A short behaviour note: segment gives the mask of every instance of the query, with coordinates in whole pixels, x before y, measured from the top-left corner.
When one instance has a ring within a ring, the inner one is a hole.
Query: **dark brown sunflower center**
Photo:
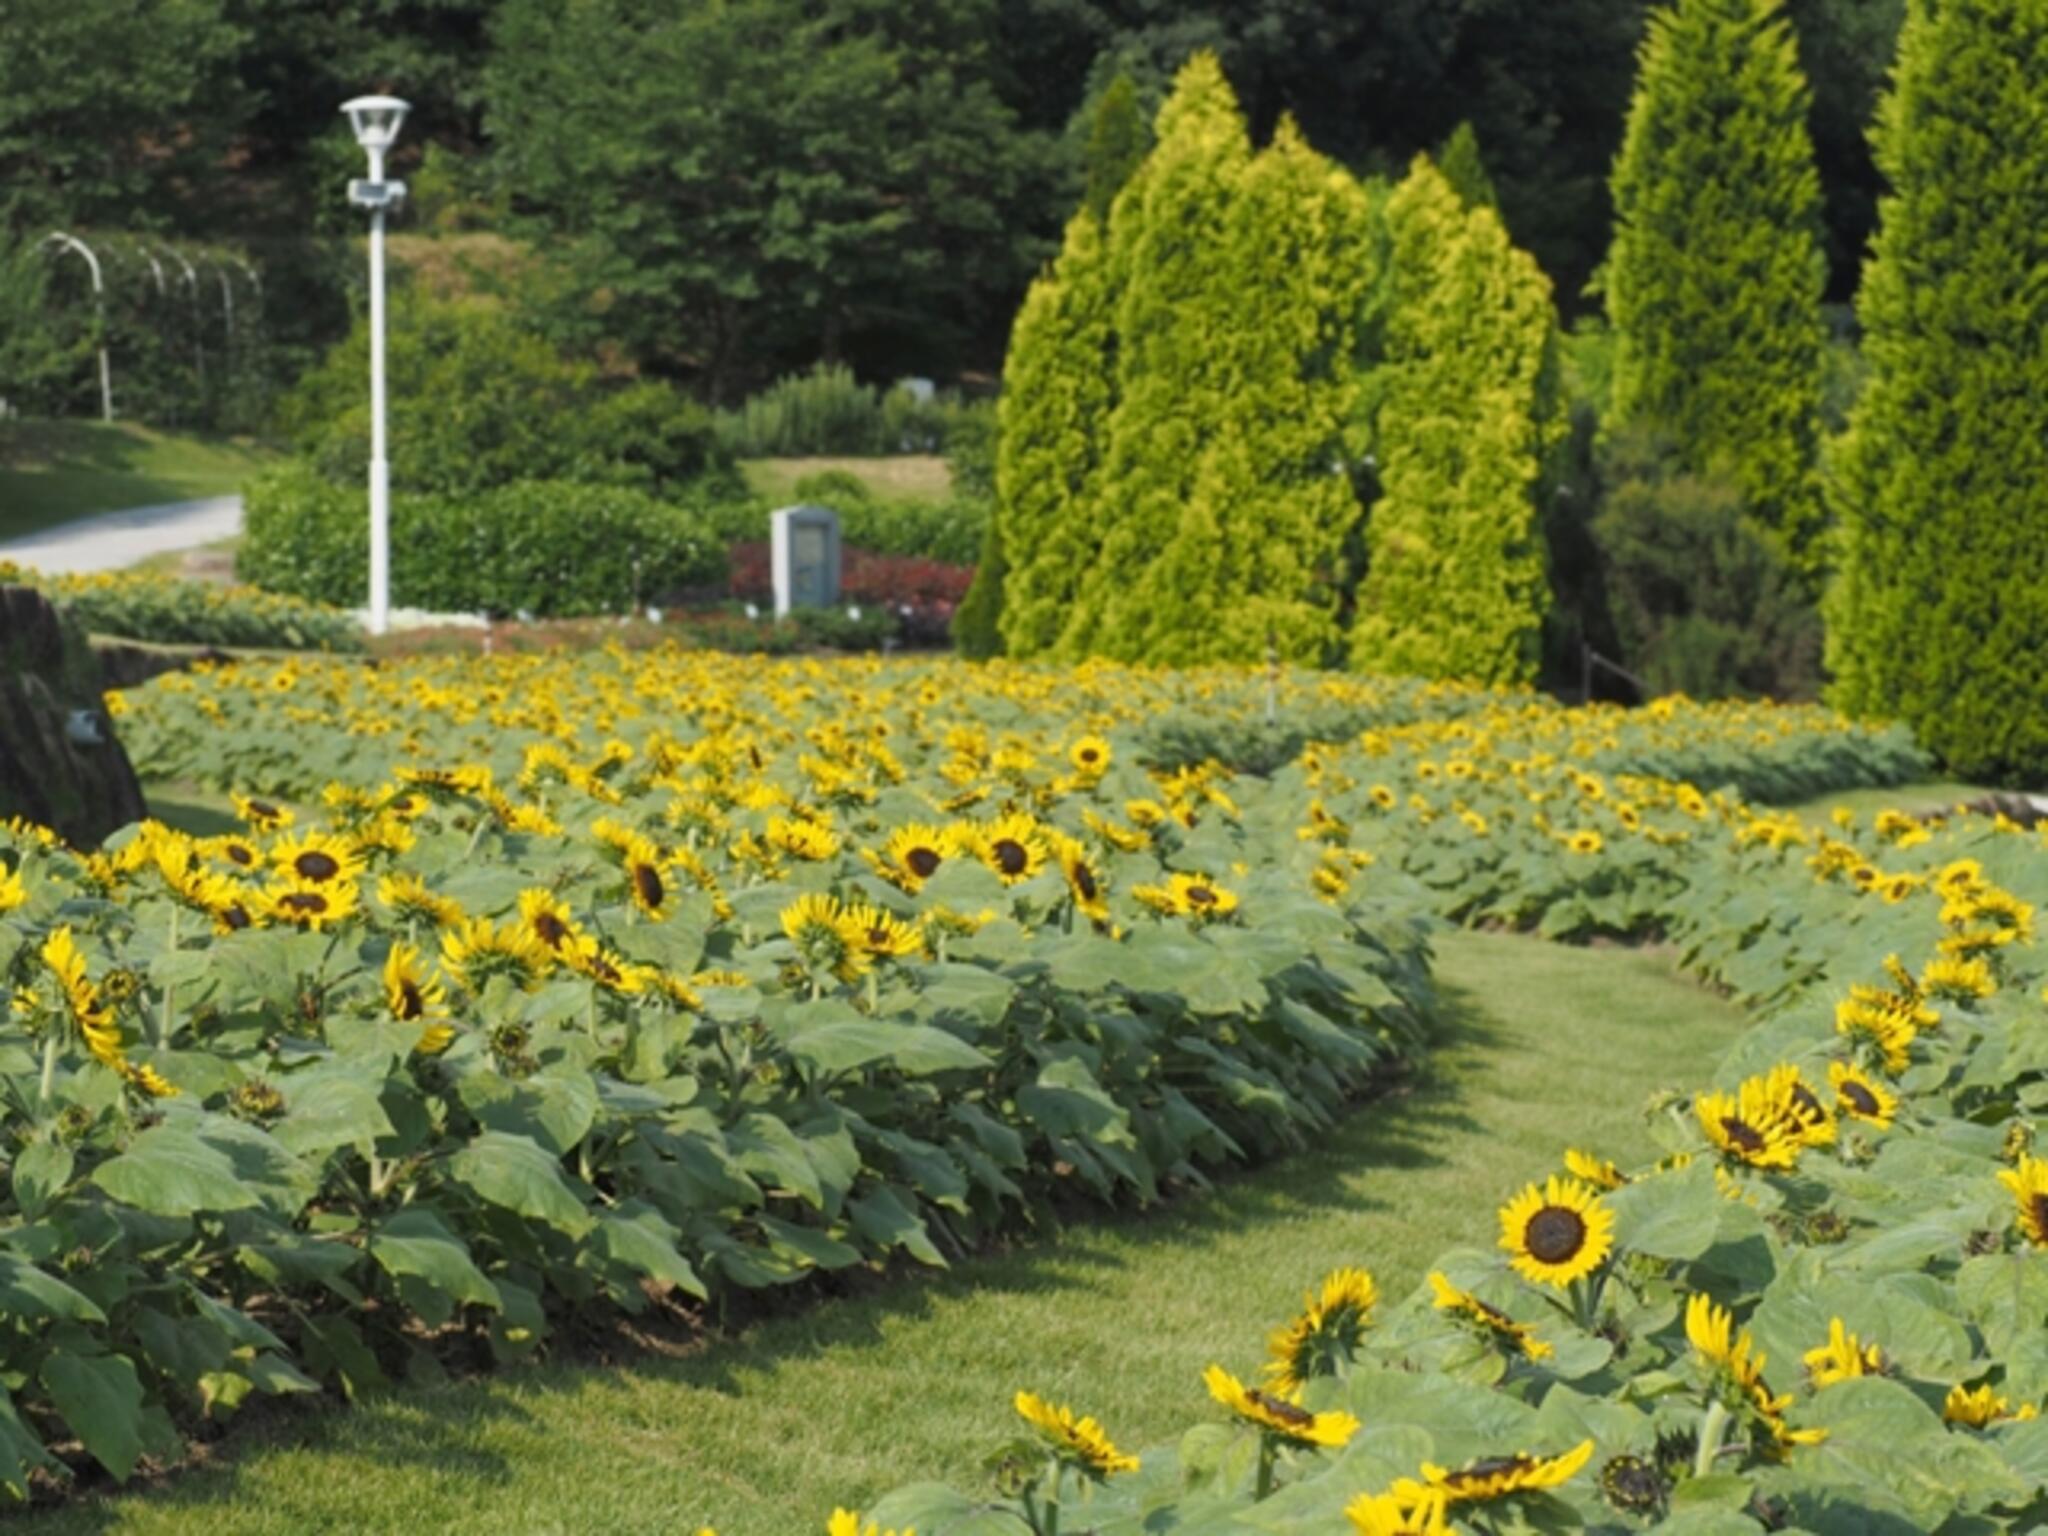
[[[221,909],[218,915],[221,921],[231,930],[247,929],[250,925],[249,915],[240,903],[233,903]]]
[[[1288,1426],[1307,1427],[1314,1423],[1314,1415],[1293,1404],[1256,1389],[1247,1389],[1246,1396],[1251,1403],[1273,1418]]]
[[[649,909],[659,908],[665,898],[665,888],[659,874],[652,866],[645,864],[635,864],[632,869],[632,879],[635,890],[643,906]]]
[[[558,949],[569,933],[567,925],[552,912],[543,911],[535,914],[531,925],[536,937],[550,949]]]
[[[1743,1152],[1758,1152],[1766,1146],[1765,1138],[1737,1116],[1723,1116],[1720,1123],[1724,1135],[1732,1146]]]
[[[280,899],[279,906],[288,912],[305,915],[319,915],[329,910],[329,903],[324,896],[316,892],[288,892]]]
[[[1880,1106],[1874,1094],[1861,1084],[1849,1079],[1840,1085],[1838,1091],[1841,1097],[1855,1114],[1874,1116],[1879,1113]]]
[[[1525,1225],[1524,1243],[1531,1256],[1544,1264],[1561,1264],[1577,1256],[1584,1246],[1587,1230],[1583,1219],[1577,1212],[1565,1206],[1545,1205]]]
[[[1100,754],[1097,749],[1090,747],[1083,747],[1079,753],[1079,758],[1084,763],[1092,764],[1099,760]]]
[[[2048,1234],[2048,1194],[2034,1193],[2028,1199],[2029,1223],[2034,1234]]]
[[[1192,906],[1211,906],[1217,903],[1216,893],[1209,887],[1197,884],[1188,886],[1185,892],[1186,899]]]
[[[297,855],[293,861],[293,869],[303,878],[317,882],[323,882],[335,878],[340,872],[340,864],[332,856],[317,850],[308,850]]]
[[[1029,853],[1021,843],[1009,838],[999,838],[990,847],[998,866],[1005,875],[1021,874],[1029,865]]]
[[[886,927],[875,926],[869,928],[866,932],[866,941],[870,947],[881,948],[889,944],[891,937],[890,931]]]
[[[590,962],[591,975],[605,984],[615,984],[623,979],[619,970],[601,957],[595,957]]]
[[[1485,1483],[1497,1478],[1533,1467],[1533,1459],[1525,1455],[1517,1455],[1484,1459],[1448,1474],[1446,1480],[1451,1485]]]
[[[1091,872],[1085,864],[1076,863],[1073,867],[1071,876],[1073,885],[1084,901],[1093,901],[1098,895],[1099,887]]]
[[[254,850],[245,845],[237,843],[227,844],[226,852],[230,861],[245,867],[253,867],[257,860]]]
[[[904,857],[904,863],[915,876],[921,879],[928,878],[935,872],[942,862],[940,854],[930,848],[919,846],[909,850]]]
[[[394,1012],[400,1020],[412,1020],[420,1017],[424,1010],[424,1001],[417,983],[409,978],[399,980],[396,990]]]
[[[265,820],[276,819],[281,813],[277,807],[259,800],[252,800],[248,802],[250,811],[256,816]]]
[[[1825,1120],[1827,1113],[1816,1097],[1804,1083],[1798,1083],[1793,1086],[1790,1096],[1801,1119],[1808,1124],[1817,1124]]]

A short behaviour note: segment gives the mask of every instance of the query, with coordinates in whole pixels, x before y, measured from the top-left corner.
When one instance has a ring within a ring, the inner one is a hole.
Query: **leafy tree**
[[[1548,595],[1537,498],[1549,460],[1562,435],[1556,388],[1556,323],[1547,279],[1489,209],[1464,207],[1454,188],[1423,156],[1387,202],[1390,282],[1384,360],[1366,380],[1366,411],[1381,487],[1367,524],[1368,569],[1360,589],[1351,645],[1351,664],[1364,670],[1510,684],[1534,679]]]
[[[1085,573],[1099,554],[1098,496],[1115,387],[1112,341],[1117,292],[1103,230],[1085,208],[1070,221],[1059,258],[1032,286],[1017,317],[1004,372],[1005,388],[999,402],[995,517],[1006,565],[999,622],[1005,651],[1028,657],[1052,651],[1076,620],[1075,603]]]
[[[1478,139],[1469,121],[1461,121],[1435,156],[1438,169],[1455,190],[1466,207],[1483,206],[1498,212],[1499,202],[1496,190],[1481,155]]]
[[[1120,71],[1100,96],[1093,111],[1086,154],[1084,206],[1101,222],[1106,222],[1114,198],[1142,162],[1150,148],[1150,131],[1140,109],[1136,85],[1128,74]]]
[[[1066,655],[1102,654],[1122,660],[1144,654],[1153,619],[1135,585],[1173,535],[1189,502],[1203,449],[1214,436],[1234,384],[1226,340],[1243,296],[1226,242],[1213,236],[1225,228],[1251,153],[1243,119],[1216,56],[1203,52],[1187,62],[1158,118],[1156,147],[1114,203],[1110,231],[1110,264],[1118,295],[1115,323],[1116,394],[1108,421],[1108,451],[1092,519],[1101,529],[1099,554],[1088,566],[1060,647]]]
[[[1877,161],[1892,191],[1880,204],[1879,236],[1857,304],[1871,373],[1834,467],[1834,498],[1841,529],[1838,581],[1828,597],[1828,653],[1838,703],[1852,713],[1903,718],[1956,775],[2039,780],[2048,770],[2048,677],[2040,658],[2048,625],[2048,439],[2048,322],[2041,274],[2048,269],[2048,148],[2041,143],[2042,81],[2048,78],[2048,0],[1913,0],[1901,38],[1899,62],[1875,132]]]
[[[1377,258],[1368,195],[1349,175],[1313,151],[1290,119],[1283,119],[1272,144],[1255,157],[1242,179],[1222,236],[1238,299],[1236,311],[1216,328],[1210,344],[1223,355],[1230,385],[1223,393],[1215,436],[1201,445],[1189,496],[1168,546],[1136,582],[1128,609],[1140,659],[1180,664],[1257,660],[1271,644],[1285,658],[1319,665],[1336,650],[1343,548],[1362,511],[1348,471],[1357,454],[1346,436],[1356,406],[1358,331]]]
[[[1816,468],[1824,336],[1820,307],[1826,272],[1819,242],[1820,189],[1806,127],[1808,100],[1792,34],[1776,0],[1677,0],[1651,18],[1622,150],[1614,170],[1615,238],[1603,281],[1615,339],[1613,412],[1616,423],[1655,426],[1672,434],[1689,469],[1724,471],[1742,491],[1752,514],[1809,570],[1819,564],[1822,513]]]
[[[732,0],[718,5],[652,6],[637,0],[510,0],[497,19],[486,115],[507,186],[544,227],[567,238],[583,290],[603,312],[592,321],[647,363],[700,378],[715,399],[803,357],[864,359],[885,368],[930,363],[954,352],[997,295],[1007,295],[1038,255],[1026,208],[1040,172],[1036,140],[1021,132],[989,80],[992,0],[933,0],[911,7],[880,0]]]

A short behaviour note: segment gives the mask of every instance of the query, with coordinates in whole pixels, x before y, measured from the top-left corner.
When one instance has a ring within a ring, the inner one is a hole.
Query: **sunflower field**
[[[691,1308],[845,1272],[937,1265],[1075,1204],[1141,1204],[1303,1145],[1429,1045],[1429,929],[1444,920],[1665,945],[1759,1015],[1718,1080],[1655,1111],[1669,1156],[1641,1169],[1562,1145],[1558,1168],[1507,1170],[1499,1253],[1449,1252],[1416,1295],[1381,1297],[1367,1256],[1319,1284],[1258,1366],[1219,1360],[1204,1385],[1214,1413],[1174,1445],[1141,1451],[1020,1381],[1018,1431],[987,1489],[911,1485],[833,1529],[951,1533],[1639,1528],[1975,1529],[2026,1523],[2048,1469],[2039,1244],[2048,1243],[2048,1165],[2031,1157],[2031,1114],[2048,1096],[2031,938],[2041,837],[1979,815],[1812,824],[1747,798],[1901,782],[1926,770],[1911,741],[1810,710],[1738,705],[1569,710],[1522,694],[1321,675],[756,659],[663,649],[357,663],[312,657],[194,669],[110,698],[140,770],[233,789],[242,831],[202,839],[150,822],[88,852],[21,825],[0,832],[0,955],[12,992],[0,1044],[10,1178],[0,1189],[0,1481],[18,1494],[92,1462],[122,1477],[258,1395],[374,1391],[424,1355],[478,1366],[533,1355],[576,1312]],[[1271,747],[1262,773],[1203,748],[1236,736]]]

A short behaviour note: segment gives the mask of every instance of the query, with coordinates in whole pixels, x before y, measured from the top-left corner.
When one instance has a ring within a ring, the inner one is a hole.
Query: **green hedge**
[[[92,634],[156,643],[344,652],[362,649],[362,631],[350,613],[323,604],[246,587],[223,587],[135,569],[51,576],[0,561],[0,585],[33,585],[62,606]]]
[[[459,497],[397,496],[393,500],[391,595],[395,605],[439,611],[567,617],[618,612],[684,588],[716,583],[724,573],[724,546],[705,510],[667,503],[628,487],[528,480]],[[290,465],[259,478],[245,492],[245,539],[236,561],[240,577],[269,590],[350,606],[363,606],[367,593],[367,518],[362,491],[334,485],[303,465]]]

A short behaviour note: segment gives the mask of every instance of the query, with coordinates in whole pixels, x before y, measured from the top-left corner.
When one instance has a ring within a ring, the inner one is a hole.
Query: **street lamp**
[[[373,634],[384,634],[389,624],[389,479],[386,437],[384,277],[384,227],[386,211],[403,202],[405,183],[385,178],[384,160],[409,110],[409,104],[394,97],[372,95],[355,98],[342,106],[356,139],[368,156],[368,179],[351,179],[348,190],[350,204],[370,210],[370,290],[372,441],[369,469],[370,527],[369,627]]]

